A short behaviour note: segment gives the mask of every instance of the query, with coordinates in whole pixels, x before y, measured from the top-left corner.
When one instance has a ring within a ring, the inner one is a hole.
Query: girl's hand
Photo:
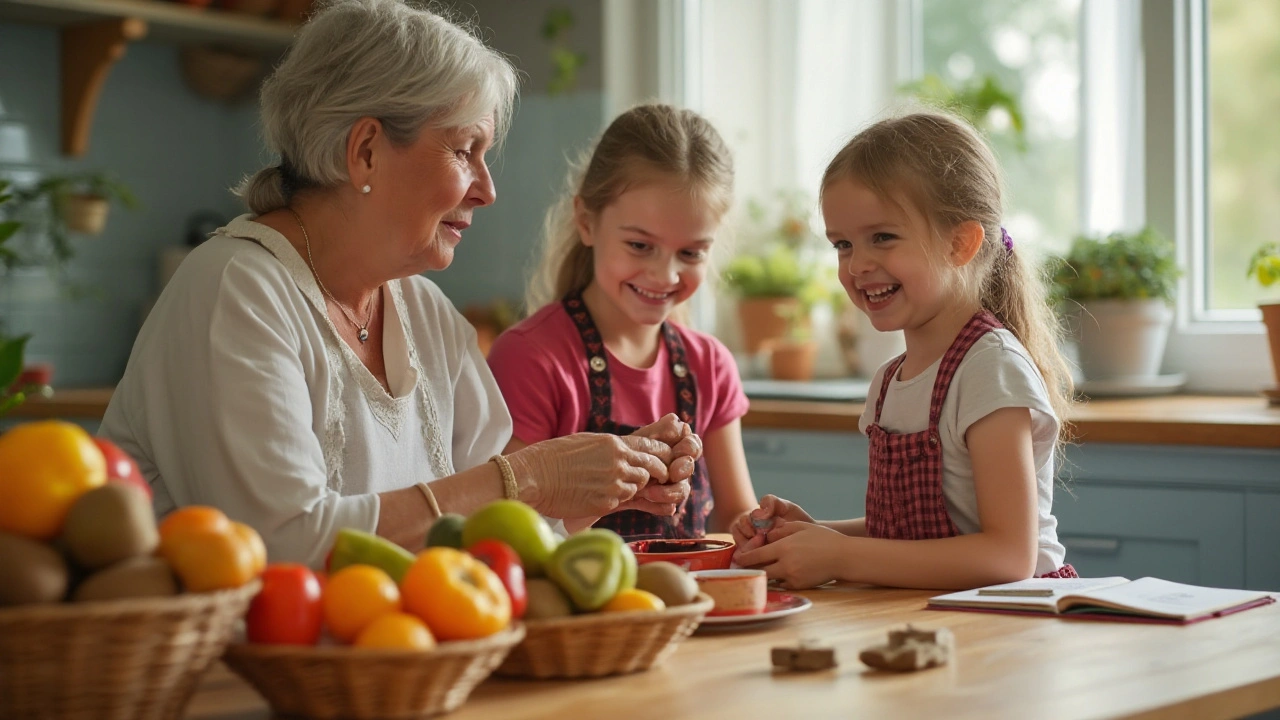
[[[789,521],[768,532],[768,545],[744,547],[735,554],[734,561],[742,567],[757,567],[765,570],[770,580],[780,580],[787,589],[802,589],[816,587],[837,578],[837,567],[846,537],[839,532],[811,522]]]
[[[735,562],[738,553],[757,548],[772,540],[772,536],[768,533],[783,522],[815,522],[811,516],[796,504],[772,495],[766,495],[761,500],[758,508],[738,517],[731,526],[730,530],[738,550],[735,553]]]

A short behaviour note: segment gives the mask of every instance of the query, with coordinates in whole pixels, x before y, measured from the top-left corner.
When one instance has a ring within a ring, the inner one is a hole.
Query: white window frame
[[[1207,174],[1205,64],[1207,33],[1203,0],[1142,0],[1142,37],[1145,73],[1145,214],[1148,222],[1177,243],[1179,264],[1185,271],[1179,283],[1176,317],[1165,356],[1165,371],[1187,373],[1189,390],[1250,393],[1271,384],[1268,350],[1257,310],[1207,310],[1208,273]]]

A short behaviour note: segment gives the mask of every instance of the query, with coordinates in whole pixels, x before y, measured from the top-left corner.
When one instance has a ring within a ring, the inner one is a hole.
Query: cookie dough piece
[[[790,671],[816,671],[830,669],[837,667],[834,649],[829,647],[822,647],[806,642],[802,642],[796,647],[775,647],[771,649],[772,666]]]
[[[954,637],[946,627],[935,630],[916,630],[909,625],[904,629],[889,631],[889,643],[864,649],[858,658],[872,668],[898,672],[907,672],[945,665],[951,658],[954,652]]]

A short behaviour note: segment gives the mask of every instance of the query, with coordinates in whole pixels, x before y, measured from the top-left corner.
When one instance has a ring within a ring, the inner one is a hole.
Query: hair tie
[[[1002,226],[1000,227],[1001,233],[1001,241],[1008,253],[1013,253],[1013,240],[1006,229]]]

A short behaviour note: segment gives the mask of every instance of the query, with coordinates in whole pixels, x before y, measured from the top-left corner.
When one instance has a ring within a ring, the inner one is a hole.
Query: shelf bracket
[[[65,27],[61,32],[62,136],[62,154],[79,157],[87,152],[92,121],[101,89],[112,65],[124,55],[128,43],[143,38],[147,33],[147,23],[140,18],[124,17]]]

